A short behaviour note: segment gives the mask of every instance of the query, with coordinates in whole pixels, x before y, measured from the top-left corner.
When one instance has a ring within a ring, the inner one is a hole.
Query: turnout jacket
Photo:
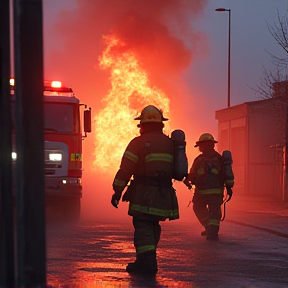
[[[161,131],[149,131],[135,138],[128,144],[121,161],[120,168],[116,174],[113,184],[113,189],[116,193],[121,194],[130,180],[131,181],[122,199],[124,201],[129,201],[129,206],[128,215],[133,216],[144,214],[153,215],[158,220],[163,221],[168,218],[170,220],[179,219],[179,214],[178,203],[176,194],[172,184],[174,161],[174,148],[173,141]]]
[[[195,185],[195,193],[199,193],[203,195],[219,194],[223,194],[224,188],[226,184],[224,164],[222,156],[216,151],[214,150],[208,153],[202,154],[196,157],[189,172],[188,176],[188,180],[191,181],[192,185]]]

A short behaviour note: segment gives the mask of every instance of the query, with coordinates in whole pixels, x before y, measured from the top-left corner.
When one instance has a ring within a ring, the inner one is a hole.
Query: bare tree
[[[285,53],[282,57],[266,51],[269,55],[271,61],[274,66],[274,71],[270,71],[263,67],[262,68],[262,74],[260,77],[259,85],[258,83],[255,88],[251,88],[260,99],[265,99],[274,97],[276,93],[288,93],[288,29],[288,7],[286,14],[283,16],[280,15],[279,11],[277,11],[277,21],[272,24],[267,23],[268,30],[277,43],[282,49]]]
[[[270,33],[279,45],[286,53],[286,57],[282,58],[278,57],[273,54],[269,53],[273,62],[277,67],[287,69],[288,60],[287,56],[288,50],[288,9],[286,15],[281,17],[279,13],[279,11],[277,11],[278,18],[278,22],[271,25],[267,22],[268,29]]]

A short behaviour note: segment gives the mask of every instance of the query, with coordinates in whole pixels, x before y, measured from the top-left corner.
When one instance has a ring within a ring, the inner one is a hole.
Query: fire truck
[[[61,82],[57,81],[44,81],[44,113],[45,167],[45,185],[46,207],[53,207],[62,212],[65,219],[70,220],[79,220],[80,216],[82,192],[82,142],[91,131],[91,108],[87,108],[87,104],[82,104],[76,96],[72,89],[68,87],[63,87]],[[17,162],[17,151],[12,151],[12,160]],[[14,88],[14,81],[12,78],[10,82],[11,87]],[[12,107],[14,100],[12,88]]]

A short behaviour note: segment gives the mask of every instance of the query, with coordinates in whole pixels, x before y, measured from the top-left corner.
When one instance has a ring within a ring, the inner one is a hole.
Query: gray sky
[[[283,17],[287,12],[288,4],[287,0],[222,0],[216,1],[209,1],[202,19],[198,25],[209,35],[210,49],[209,53],[205,59],[201,59],[193,64],[198,66],[200,75],[193,75],[193,79],[198,78],[197,83],[202,79],[207,78],[211,80],[218,96],[225,95],[227,90],[227,74],[216,75],[221,71],[227,71],[227,54],[228,32],[228,12],[214,12],[216,8],[223,7],[231,10],[231,105],[239,104],[245,101],[255,100],[254,92],[246,85],[252,86],[257,83],[262,70],[261,64],[268,68],[272,67],[267,54],[264,50],[283,56],[284,52],[278,46],[268,30],[266,22],[272,24],[277,21],[277,9]],[[221,108],[226,105],[226,98],[221,102],[220,98],[217,108]],[[202,85],[203,90],[205,95],[205,87]]]

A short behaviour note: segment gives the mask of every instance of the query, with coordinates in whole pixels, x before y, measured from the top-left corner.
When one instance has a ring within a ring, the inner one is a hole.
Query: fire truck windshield
[[[45,126],[45,130],[48,131],[54,131],[66,133],[71,133],[76,132],[74,123],[75,123],[74,109],[74,105],[61,103],[53,103],[47,102],[44,104]]]
[[[44,128],[46,132],[48,131],[62,133],[80,133],[79,112],[74,104],[68,103],[64,103],[44,102],[44,113],[45,117],[44,122]],[[15,123],[14,102],[12,102],[12,128],[14,131]]]

